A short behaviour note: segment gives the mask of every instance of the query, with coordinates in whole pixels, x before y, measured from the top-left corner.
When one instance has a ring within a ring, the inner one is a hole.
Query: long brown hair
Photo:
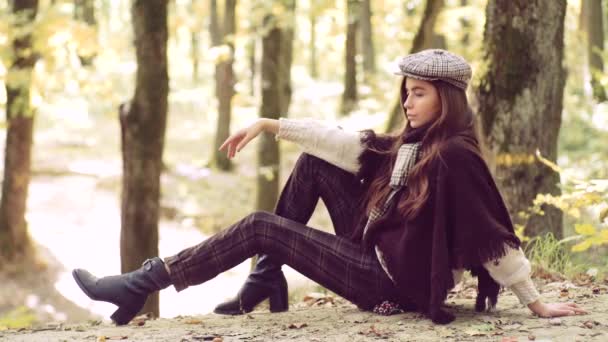
[[[441,160],[441,149],[451,137],[458,134],[465,134],[471,143],[467,147],[475,153],[483,157],[479,131],[472,110],[469,106],[465,91],[450,84],[442,81],[430,81],[437,90],[441,103],[441,113],[435,121],[431,123],[422,139],[420,158],[408,176],[407,189],[407,196],[399,202],[397,209],[402,217],[413,219],[419,214],[429,197],[429,172],[435,163]],[[412,128],[405,119],[403,126],[395,132],[384,134],[379,134],[375,137],[380,144],[368,146],[371,151],[379,155],[378,165],[374,165],[375,172],[368,182],[369,186],[364,197],[367,204],[365,213],[369,214],[374,207],[380,207],[387,197],[391,189],[388,185],[399,148],[403,142],[403,138]],[[403,104],[407,97],[404,76],[401,86],[401,106],[404,117],[405,111]]]

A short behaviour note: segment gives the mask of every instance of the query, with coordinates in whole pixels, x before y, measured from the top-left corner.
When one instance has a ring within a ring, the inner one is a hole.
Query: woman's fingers
[[[586,313],[587,311],[584,309],[580,307],[580,306],[573,302],[567,302],[569,303],[565,303],[565,304],[568,308],[577,312],[582,312]]]
[[[250,134],[247,134],[236,146],[236,151],[238,152],[254,137]]]
[[[218,150],[221,151],[225,148],[230,141],[232,137],[230,137],[226,139],[219,148]]]

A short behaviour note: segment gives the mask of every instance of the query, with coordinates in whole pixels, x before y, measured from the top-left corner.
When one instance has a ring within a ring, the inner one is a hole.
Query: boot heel
[[[269,296],[269,308],[271,312],[283,312],[288,310],[288,291],[287,286],[284,286],[279,289],[281,290],[275,292]]]
[[[125,325],[127,324],[135,317],[139,310],[136,308],[131,307],[127,306],[121,306],[111,315],[111,319],[118,325]]]

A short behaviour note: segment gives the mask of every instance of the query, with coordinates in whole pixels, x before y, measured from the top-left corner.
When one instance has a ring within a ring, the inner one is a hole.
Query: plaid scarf
[[[386,213],[392,202],[396,194],[407,184],[407,180],[409,173],[415,164],[417,160],[421,144],[421,141],[414,143],[405,143],[399,148],[396,160],[393,169],[389,185],[391,190],[384,204],[380,208],[374,207],[371,211],[363,231],[363,235],[365,235],[371,225]]]

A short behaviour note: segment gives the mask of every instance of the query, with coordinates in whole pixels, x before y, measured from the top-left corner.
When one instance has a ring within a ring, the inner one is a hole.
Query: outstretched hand
[[[554,317],[567,316],[581,314],[587,314],[588,312],[584,309],[580,307],[575,303],[571,302],[563,303],[543,303],[537,300],[537,302],[530,304],[529,307],[534,313],[541,317],[549,318]]]
[[[246,128],[241,129],[234,133],[225,140],[219,149],[221,151],[225,149],[227,150],[227,156],[229,159],[234,157],[237,151],[238,152],[247,145],[247,143],[259,135],[264,130],[263,121],[257,121]]]

